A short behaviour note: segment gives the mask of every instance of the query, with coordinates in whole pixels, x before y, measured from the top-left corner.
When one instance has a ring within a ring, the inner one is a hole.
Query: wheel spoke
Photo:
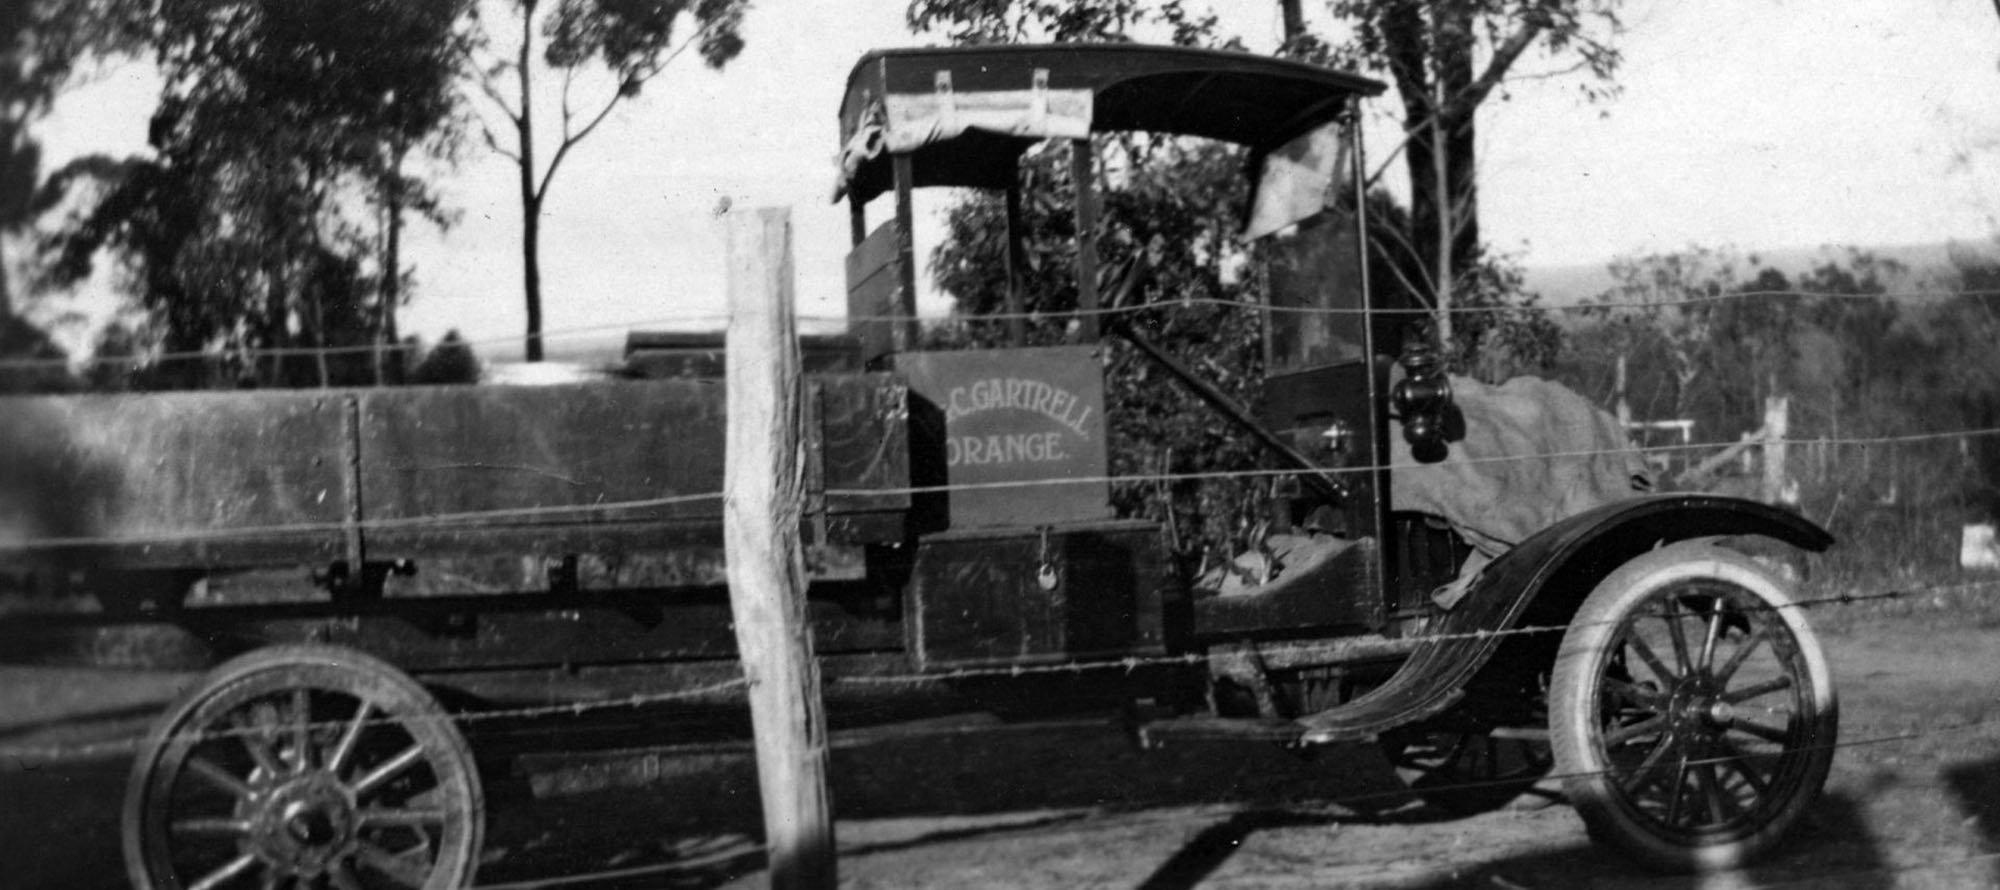
[[[1686,785],[1687,769],[1687,758],[1683,755],[1676,767],[1667,809],[1666,820],[1667,825],[1677,825],[1679,821],[1679,813]]]
[[[236,722],[237,735],[253,762],[268,778],[283,775],[289,772],[271,748],[281,733],[275,707],[267,702],[260,702],[250,708],[248,713],[241,714]]]
[[[1695,772],[1698,784],[1707,803],[1708,814],[1713,824],[1719,825],[1728,822],[1728,815],[1725,811],[1733,801],[1725,802],[1726,796],[1719,780],[1713,763],[1704,763],[1699,765]]]
[[[1658,776],[1657,769],[1661,761],[1676,745],[1676,738],[1671,731],[1662,736],[1649,753],[1632,772],[1634,781],[1626,783],[1624,787],[1627,794],[1636,796],[1638,792],[1654,782]]]
[[[186,762],[186,768],[188,772],[203,779],[216,788],[238,798],[248,797],[253,791],[246,782],[208,759],[197,756],[190,756]]]
[[[1717,740],[1724,753],[1723,761],[1741,776],[1756,796],[1761,798],[1768,793],[1769,785],[1767,779],[1758,773],[1754,763],[1749,759],[1749,755],[1732,741],[1726,738],[1721,738]]]
[[[1618,747],[1640,736],[1657,731],[1666,725],[1668,719],[1663,715],[1656,714],[1639,722],[1620,727],[1604,735],[1603,742],[1607,749]]]
[[[1790,688],[1793,683],[1791,675],[1782,675],[1770,680],[1744,687],[1724,694],[1722,700],[1733,705],[1777,691]]]
[[[173,832],[181,834],[200,834],[240,836],[249,833],[250,825],[246,820],[218,817],[196,817],[174,821],[170,827]]]
[[[423,759],[424,751],[421,745],[413,745],[375,768],[353,783],[351,787],[352,792],[357,799],[362,798],[381,785]]]
[[[420,888],[426,881],[431,870],[429,862],[418,861],[406,854],[391,853],[368,841],[362,840],[355,852],[364,865],[407,887]]]
[[[1679,675],[1670,670],[1643,639],[1628,632],[1626,636],[1626,642],[1654,674],[1657,679],[1663,682],[1668,682],[1677,679]]]
[[[1635,684],[1606,676],[1602,681],[1603,687],[1606,691],[1635,705],[1650,710],[1658,710],[1660,698],[1658,693],[1644,689]]]
[[[348,759],[353,752],[368,721],[372,717],[373,703],[366,699],[361,699],[354,715],[326,761],[324,769],[338,779],[344,770]]]
[[[1727,662],[1713,673],[1713,680],[1719,684],[1726,684],[1736,671],[1753,651],[1766,640],[1771,626],[1760,622],[1749,638],[1734,651]]]
[[[358,811],[359,823],[363,826],[401,826],[412,827],[426,825],[442,825],[448,816],[445,810],[437,808],[372,808]]]
[[[1670,603],[1665,608],[1663,618],[1666,624],[1676,661],[1676,666],[1681,670],[1676,676],[1685,676],[1692,673],[1693,668],[1688,641],[1680,619],[1679,603]]]
[[[258,861],[254,854],[245,853],[219,867],[188,886],[188,890],[213,890],[218,887],[242,874]]]
[[[307,687],[302,686],[292,689],[292,706],[290,710],[292,743],[293,764],[295,772],[303,772],[311,767],[310,729],[311,721],[310,691]]]
[[[1712,607],[1706,629],[1699,662],[1699,669],[1706,671],[1712,667],[1715,647],[1722,628],[1723,610],[1723,600],[1719,596],[1712,599]]]
[[[1789,741],[1789,733],[1784,730],[1766,726],[1747,719],[1735,719],[1731,725],[1732,729],[1739,730],[1770,742],[1783,745]]]

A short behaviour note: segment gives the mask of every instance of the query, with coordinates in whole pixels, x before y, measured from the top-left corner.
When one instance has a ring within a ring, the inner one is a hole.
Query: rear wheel
[[[1680,544],[1654,551],[1623,565],[1590,593],[1567,631],[1556,662],[1550,700],[1552,747],[1568,793],[1593,837],[1660,869],[1686,871],[1731,868],[1769,850],[1796,824],[1822,788],[1830,765],[1837,728],[1837,703],[1824,656],[1785,583],[1747,556],[1705,544]]]
[[[483,825],[481,784],[464,737],[431,695],[401,671],[362,653],[327,646],[278,646],[252,653],[219,666],[158,723],[135,761],[124,812],[124,847],[133,886],[148,888],[303,887],[439,890],[470,885],[477,864]]]

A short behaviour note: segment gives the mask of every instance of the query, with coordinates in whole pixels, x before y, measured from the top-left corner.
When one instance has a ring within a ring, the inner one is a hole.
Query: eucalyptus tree
[[[1433,296],[1442,335],[1450,340],[1452,292],[1475,276],[1483,247],[1479,227],[1475,117],[1483,105],[1501,92],[1523,58],[1539,48],[1548,66],[1528,76],[1543,77],[1574,72],[1585,73],[1584,93],[1594,99],[1610,93],[1620,57],[1615,41],[1622,28],[1618,13],[1623,0],[1331,0],[1329,10],[1351,32],[1344,40],[1324,41],[1306,33],[1304,18],[1296,14],[1298,0],[1280,0],[1291,12],[1285,16],[1288,46],[1324,47],[1327,59],[1388,76],[1400,100],[1404,140],[1399,147],[1408,178],[1411,207],[1409,249],[1427,272],[1419,286]]]
[[[1410,210],[1406,229],[1376,231],[1400,258],[1395,268],[1406,273],[1404,288],[1436,308],[1437,327],[1453,347],[1455,362],[1465,367],[1496,331],[1516,351],[1541,354],[1555,333],[1552,325],[1494,326],[1477,320],[1491,305],[1511,299],[1507,266],[1485,262],[1479,228],[1475,116],[1514,77],[1549,77],[1578,71],[1590,98],[1605,96],[1614,88],[1621,0],[1327,0],[1328,33],[1313,31],[1304,0],[1276,0],[1284,40],[1278,52],[1304,60],[1386,76],[1396,89],[1404,138],[1396,147],[1407,175]],[[912,29],[965,43],[1122,39],[1132,34],[1164,35],[1178,43],[1236,46],[1218,32],[1214,16],[1195,11],[1185,0],[911,0],[907,17]],[[1516,71],[1523,58],[1538,50],[1547,62],[1532,73]],[[1462,320],[1448,310],[1453,304],[1481,310]],[[1453,337],[1452,326],[1469,321],[1476,329]]]
[[[32,196],[41,179],[42,148],[33,130],[50,109],[56,95],[93,51],[114,51],[128,47],[126,22],[117,9],[100,9],[86,0],[18,0],[0,4],[0,358],[50,363],[7,368],[0,372],[0,391],[44,391],[69,385],[68,374],[60,363],[67,356],[51,337],[19,315],[7,248],[34,214]]]
[[[359,381],[359,362],[330,360],[327,347],[365,347],[382,342],[393,311],[403,273],[394,260],[381,263],[356,210],[376,200],[399,217],[404,207],[435,211],[435,200],[402,170],[402,159],[414,148],[436,148],[450,128],[459,50],[453,43],[459,10],[448,3],[411,4],[392,0],[295,0],[277,5],[245,0],[155,0],[146,4],[144,40],[164,76],[163,93],[149,127],[150,154],[121,159],[88,156],[58,171],[38,196],[38,210],[68,209],[69,219],[43,246],[46,280],[59,286],[89,277],[101,250],[115,252],[129,271],[131,295],[170,353],[221,349],[239,355],[238,373],[266,383]],[[305,346],[316,357],[309,364],[286,360],[286,350]]]
[[[491,15],[476,7],[472,12],[467,51],[469,82],[505,122],[505,133],[483,126],[486,146],[515,164],[522,215],[522,258],[526,320],[525,357],[539,362],[544,356],[540,243],[542,211],[557,173],[574,148],[596,131],[620,104],[635,97],[676,58],[691,48],[710,68],[721,69],[745,47],[739,30],[750,0],[495,0],[505,14]],[[542,133],[537,109],[538,83],[545,76],[561,80],[554,133]],[[599,95],[585,99],[578,76],[593,73],[607,76]],[[544,162],[539,150],[551,148]]]

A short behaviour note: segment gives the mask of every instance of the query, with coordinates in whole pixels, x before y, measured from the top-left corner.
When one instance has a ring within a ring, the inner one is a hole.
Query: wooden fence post
[[[741,664],[748,686],[772,888],[776,890],[830,890],[836,885],[836,861],[826,777],[828,750],[818,668],[813,656],[805,605],[805,576],[799,530],[803,501],[800,452],[801,375],[792,296],[793,275],[788,208],[764,208],[727,215],[727,289],[731,312],[726,344],[727,422],[724,487],[724,539],[730,597]]]
[[[1789,503],[1795,499],[1796,490],[1791,483],[1787,463],[1787,439],[1789,432],[1789,398],[1785,396],[1766,397],[1764,408],[1763,443],[1763,476],[1761,488],[1762,501],[1770,504]]]

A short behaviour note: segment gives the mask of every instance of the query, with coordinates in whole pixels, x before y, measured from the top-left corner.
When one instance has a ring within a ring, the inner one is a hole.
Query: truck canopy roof
[[[1268,150],[1339,116],[1351,97],[1379,95],[1385,85],[1368,78],[1298,62],[1238,52],[1135,44],[1054,44],[878,50],[863,55],[850,74],[841,108],[841,192],[866,201],[893,187],[890,154],[910,154],[915,186],[1005,187],[1013,182],[1019,155],[1031,144],[1046,138],[1079,138],[1094,133],[1141,131],[1205,137]]]

